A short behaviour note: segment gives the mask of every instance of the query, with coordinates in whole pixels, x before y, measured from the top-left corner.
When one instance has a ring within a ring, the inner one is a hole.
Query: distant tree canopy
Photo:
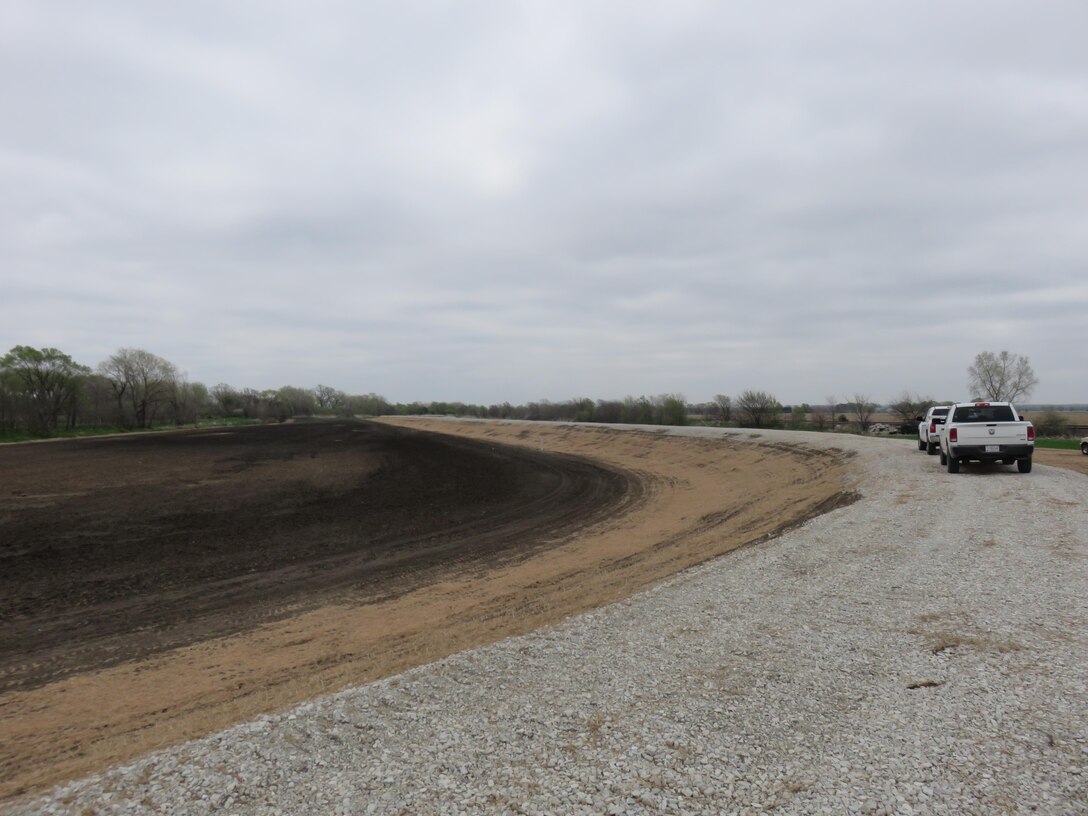
[[[334,412],[341,408],[344,404],[346,397],[344,392],[329,386],[319,384],[312,389],[318,407],[321,411]]]
[[[1011,354],[1004,350],[997,354],[988,351],[980,352],[967,370],[969,375],[968,388],[973,397],[994,401],[1017,401],[1022,397],[1028,397],[1039,382],[1026,356]]]
[[[55,430],[62,417],[67,427],[75,422],[75,410],[79,387],[84,377],[91,373],[88,367],[74,362],[70,356],[54,348],[37,349],[27,346],[17,345],[0,359],[0,373],[10,386],[3,391],[11,399],[8,408],[13,414],[20,408],[31,416],[30,425],[40,432],[48,433]],[[4,414],[0,408],[0,418]]]
[[[852,399],[850,406],[860,430],[867,432],[869,427],[872,423],[872,416],[875,411],[877,406],[868,395],[860,394],[855,394]]]
[[[14,347],[0,358],[0,433],[14,431],[48,435],[85,426],[136,428],[189,425],[210,419],[287,420],[303,416],[451,415],[484,418],[651,425],[732,424],[755,428],[782,427],[784,414],[786,427],[823,429],[848,422],[845,415],[834,416],[841,410],[852,412],[858,427],[867,428],[876,406],[866,395],[855,394],[852,401],[841,403],[829,396],[826,407],[801,404],[785,408],[772,393],[748,389],[734,397],[720,393],[706,403],[690,404],[680,392],[597,400],[584,396],[556,402],[543,400],[517,405],[506,402],[487,405],[450,401],[391,403],[378,393],[352,394],[322,383],[310,388],[288,385],[260,390],[220,382],[210,388],[187,377],[173,362],[141,348],[120,348],[92,370],[56,348]],[[1026,358],[1004,352],[979,354],[970,370],[974,391],[989,399],[1016,399],[1029,393],[1037,381]],[[934,400],[905,390],[890,407],[907,425]]]
[[[1039,435],[1055,437],[1065,435],[1069,424],[1069,418],[1054,410],[1047,410],[1033,417],[1033,423]]]
[[[777,424],[782,408],[776,397],[768,392],[753,390],[746,390],[737,397],[735,405],[742,426],[759,428],[771,426]]]
[[[923,415],[930,406],[936,404],[932,397],[916,394],[912,395],[908,390],[904,390],[889,406],[904,425],[913,424],[918,416]]]
[[[715,395],[713,404],[719,419],[722,425],[733,420],[733,407],[732,398],[727,395],[720,394]]]
[[[141,349],[122,348],[98,366],[98,373],[109,381],[122,416],[132,421],[137,428],[146,428],[156,417],[162,405],[168,402],[177,385],[178,373],[175,366],[163,358]],[[130,409],[130,414],[124,411],[125,405]]]

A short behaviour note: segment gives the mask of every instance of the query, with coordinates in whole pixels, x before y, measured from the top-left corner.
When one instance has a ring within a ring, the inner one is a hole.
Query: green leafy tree
[[[688,414],[686,401],[682,394],[665,394],[658,397],[656,401],[655,418],[658,424],[676,426],[686,426],[688,421]]]
[[[352,415],[371,416],[380,416],[394,413],[396,409],[382,395],[372,393],[361,395],[354,395],[348,398],[350,408]],[[465,413],[470,414],[475,413],[471,406],[465,406]]]
[[[39,431],[49,433],[56,429],[60,417],[65,417],[69,425],[74,423],[74,413],[80,381],[91,372],[88,367],[77,363],[68,355],[54,348],[37,349],[27,346],[16,345],[0,359],[0,369],[8,373],[9,381],[15,384],[32,413],[32,424]]]
[[[629,396],[624,399],[623,414],[623,422],[627,424],[654,424],[654,406],[648,398],[644,396],[637,398]]]

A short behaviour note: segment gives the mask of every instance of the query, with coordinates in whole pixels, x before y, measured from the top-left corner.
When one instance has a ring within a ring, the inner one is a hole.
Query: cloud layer
[[[5,124],[0,130],[0,249],[4,291],[0,345],[53,345],[92,365],[121,346],[138,346],[170,359],[196,379],[258,388],[323,383],[400,400],[457,399],[472,402],[682,392],[694,401],[760,387],[789,403],[862,393],[884,401],[905,390],[965,398],[966,368],[978,351],[1006,349],[1029,356],[1041,381],[1032,401],[1088,401],[1088,184],[1088,6],[1078,2],[873,5],[865,2],[793,3],[319,3],[53,4],[12,0],[0,10],[0,82]]]

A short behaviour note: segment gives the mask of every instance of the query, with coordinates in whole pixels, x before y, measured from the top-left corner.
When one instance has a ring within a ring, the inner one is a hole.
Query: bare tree
[[[736,408],[744,425],[757,428],[770,426],[776,422],[782,409],[781,403],[769,392],[746,390],[736,399]]]
[[[120,424],[121,420],[116,414],[116,406],[111,383],[107,378],[99,374],[91,374],[83,378],[80,401],[84,417],[88,419],[91,425],[110,424]]]
[[[153,421],[159,405],[169,400],[178,375],[175,366],[163,358],[141,349],[123,348],[99,365],[98,372],[110,380],[119,408],[123,410],[126,398],[136,427],[145,428]]]
[[[244,403],[243,396],[238,390],[226,383],[220,383],[210,388],[210,395],[217,403],[221,417],[229,417],[243,413]]]
[[[1027,356],[1013,355],[1004,350],[997,354],[987,351],[979,353],[971,366],[967,369],[969,377],[968,388],[975,398],[982,398],[994,401],[1006,401],[1015,402],[1021,397],[1028,397],[1038,383]]]
[[[597,400],[596,406],[594,412],[595,421],[603,423],[615,424],[621,422],[623,409],[623,403],[619,400]]]
[[[1056,437],[1063,436],[1066,434],[1069,423],[1068,417],[1064,416],[1056,410],[1049,409],[1034,417],[1033,422],[1037,433],[1041,436]]]
[[[175,424],[179,426],[185,424],[195,424],[207,408],[209,401],[209,393],[206,386],[198,382],[189,382],[184,374],[177,377],[171,385],[168,398],[173,414]]]
[[[916,394],[912,395],[908,390],[904,390],[890,405],[892,410],[899,418],[902,424],[913,426],[919,416],[923,414],[932,405],[936,404],[932,397]]]
[[[733,414],[733,406],[731,396],[719,394],[714,396],[714,402],[719,418],[720,423],[723,425],[731,421]]]
[[[316,400],[318,409],[325,411],[336,411],[345,405],[346,397],[346,393],[332,387],[319,384],[313,388],[313,393]]]
[[[826,404],[826,413],[827,419],[830,429],[834,430],[836,426],[835,413],[837,409],[838,399],[836,395],[831,394],[824,397]],[[822,421],[818,420],[817,425],[822,427]]]
[[[876,405],[868,395],[858,394],[854,394],[852,400],[851,407],[860,430],[867,432],[871,422],[872,415],[876,409]]]
[[[277,400],[283,407],[287,417],[306,416],[314,413],[316,406],[316,400],[313,391],[293,386],[282,386],[277,393]]]

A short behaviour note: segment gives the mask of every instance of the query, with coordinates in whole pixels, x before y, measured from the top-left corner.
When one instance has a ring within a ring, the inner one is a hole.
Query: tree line
[[[437,401],[393,404],[378,394],[351,395],[327,385],[259,390],[220,383],[211,387],[191,380],[171,362],[143,349],[121,348],[94,368],[78,363],[59,349],[15,346],[0,359],[0,431],[25,431],[45,435],[91,425],[138,429],[168,424],[179,426],[215,419],[284,420],[298,416],[329,415],[360,416],[432,414],[489,418],[659,425],[715,424],[759,428],[787,427],[797,429],[829,430],[849,426],[867,432],[879,405],[866,394],[856,393],[843,399],[828,395],[822,405],[782,405],[771,392],[748,389],[735,396],[720,394],[707,403],[688,403],[680,393],[610,399],[577,398],[556,402],[543,400],[515,406],[508,402],[487,405]],[[981,352],[968,370],[968,387],[974,397],[995,400],[1014,400],[1027,395],[1038,381],[1025,356]],[[908,432],[928,406],[939,403],[931,396],[904,391],[887,405],[903,429]]]
[[[173,363],[144,349],[122,348],[92,369],[57,349],[16,346],[0,358],[0,431],[25,431],[42,435],[84,427],[106,426],[127,429],[142,429],[164,425],[180,426],[218,417],[263,420],[313,415],[375,415],[392,412],[392,405],[376,394],[350,395],[325,385],[308,388],[291,386],[262,390],[235,387],[223,382],[211,387],[188,379]]]

